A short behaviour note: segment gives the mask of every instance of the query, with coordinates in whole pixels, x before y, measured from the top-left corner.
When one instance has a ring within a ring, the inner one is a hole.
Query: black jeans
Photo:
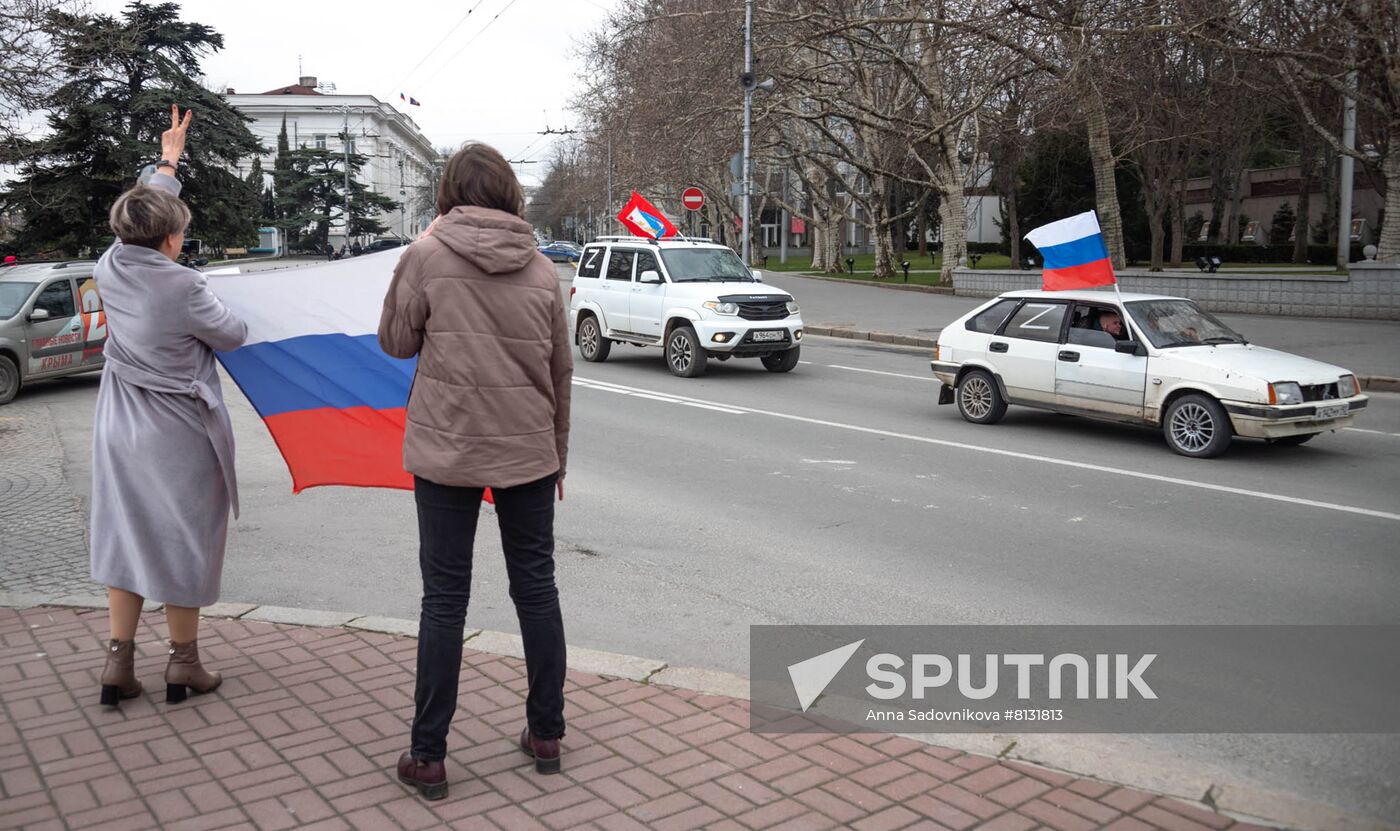
[[[411,754],[422,762],[445,759],[447,734],[456,708],[465,619],[470,593],[473,546],[483,489],[446,486],[414,477],[420,537],[420,565],[423,581]],[[515,487],[493,489],[512,598],[517,611],[527,665],[528,693],[525,713],[531,734],[545,739],[564,736],[563,696],[566,662],[565,639],[554,573],[554,500],[557,475]]]

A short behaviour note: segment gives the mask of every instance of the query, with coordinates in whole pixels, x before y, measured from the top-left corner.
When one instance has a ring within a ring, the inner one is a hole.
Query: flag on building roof
[[[678,231],[662,212],[634,190],[630,199],[618,214],[618,218],[626,228],[638,236],[661,239],[677,235]]]
[[[407,99],[404,93],[402,91],[399,96],[401,100],[405,100],[406,101]]]
[[[1036,246],[1043,258],[1043,289],[1049,291],[1065,290],[1115,284],[1115,276],[1095,212],[1090,211],[1044,225],[1029,232],[1025,237]]]
[[[344,261],[299,269],[226,276],[210,275],[209,288],[249,325],[248,341],[240,348],[217,357],[262,418],[291,472],[294,493],[314,486],[335,485],[413,489],[413,477],[403,469],[403,443],[407,401],[416,369],[416,359],[395,359],[382,352],[377,339],[378,323],[395,264],[406,247]]]
[[[410,97],[409,100],[410,105],[416,106],[420,106],[421,104],[416,98]]]

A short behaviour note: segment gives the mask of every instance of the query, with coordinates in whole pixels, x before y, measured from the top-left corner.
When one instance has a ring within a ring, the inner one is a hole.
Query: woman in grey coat
[[[178,197],[181,185],[174,176],[192,115],[172,107],[171,128],[162,135],[162,158],[148,184],[136,186],[119,197],[110,214],[110,225],[118,240],[102,256],[94,272],[107,318],[108,337],[94,425],[91,508],[91,575],[108,587],[111,639],[101,680],[101,703],[112,708],[143,691],[134,671],[134,639],[144,598],[164,602],[170,638],[166,701],[183,701],[189,691],[210,692],[221,683],[220,675],[203,670],[197,651],[198,610],[217,601],[230,509],[237,515],[233,436],[216,369],[214,351],[241,347],[248,329],[208,290],[205,276],[177,264],[191,213]]]

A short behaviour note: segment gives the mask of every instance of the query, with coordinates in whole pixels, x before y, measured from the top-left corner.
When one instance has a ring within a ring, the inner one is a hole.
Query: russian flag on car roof
[[[406,406],[416,367],[416,359],[398,360],[382,352],[377,339],[378,322],[393,269],[404,247],[333,264],[230,276],[210,275],[209,287],[229,308],[247,322],[250,336],[243,347],[217,356],[265,422],[292,475],[294,493],[320,484],[413,489],[413,477],[403,469],[403,442]]]
[[[1112,266],[1095,212],[1090,211],[1044,225],[1029,232],[1025,238],[1034,244],[1043,257],[1043,289],[1049,291],[1065,290],[1115,284],[1115,278]]]

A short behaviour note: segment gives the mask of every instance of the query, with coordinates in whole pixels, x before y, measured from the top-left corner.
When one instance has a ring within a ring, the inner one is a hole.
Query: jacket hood
[[[458,206],[439,218],[431,230],[430,235],[486,273],[496,275],[518,272],[531,262],[537,253],[531,225],[521,218],[502,211],[472,206]]]

